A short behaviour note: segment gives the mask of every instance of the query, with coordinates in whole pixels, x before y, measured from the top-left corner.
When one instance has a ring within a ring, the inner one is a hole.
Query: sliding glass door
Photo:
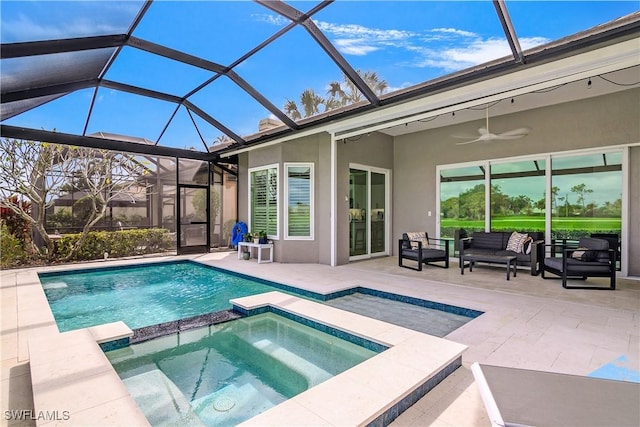
[[[554,154],[526,159],[485,161],[469,165],[439,167],[439,218],[438,229],[440,237],[454,238],[457,230],[476,231],[545,231],[547,242],[569,240],[575,241],[582,237],[597,236],[622,244],[623,205],[623,167],[624,150],[564,154]]]
[[[388,254],[388,232],[389,180],[389,171],[360,165],[351,165],[349,180],[349,255],[352,260],[367,258],[372,256]]]

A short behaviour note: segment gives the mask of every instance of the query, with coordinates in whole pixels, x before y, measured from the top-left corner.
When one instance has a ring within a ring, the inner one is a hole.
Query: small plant
[[[266,244],[267,242],[267,234],[265,230],[259,232],[259,243],[262,244]]]
[[[244,241],[247,242],[251,242],[253,241],[253,237],[251,233],[249,232],[247,232],[244,236]]]

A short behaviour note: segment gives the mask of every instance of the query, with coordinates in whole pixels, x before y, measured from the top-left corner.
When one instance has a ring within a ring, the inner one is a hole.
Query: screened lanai
[[[437,100],[445,92],[571,56],[597,46],[604,46],[637,36],[639,25],[637,2],[523,2],[497,1],[354,2],[212,1],[174,2],[167,1],[3,2],[1,37],[2,137],[105,149],[143,157],[159,167],[151,173],[156,181],[145,202],[145,215],[140,207],[120,218],[117,212],[109,217],[108,227],[160,227],[176,234],[176,246],[188,235],[195,241],[183,245],[201,248],[227,244],[230,225],[239,218],[237,202],[238,153],[248,148],[324,131],[344,141],[376,130],[395,136],[437,127],[444,111],[468,122],[484,117],[484,108],[469,108],[459,99]],[[593,75],[594,83],[601,78],[623,83],[611,86],[594,84],[588,95],[617,91],[635,78],[638,66],[611,70],[612,74]],[[188,212],[202,190],[209,202],[208,216],[174,221]],[[546,105],[522,85],[517,105],[521,110]],[[565,101],[577,99],[571,85],[554,93]],[[496,115],[503,106],[485,102],[485,92],[474,101],[479,105],[490,105]],[[184,177],[195,169],[202,173]]]

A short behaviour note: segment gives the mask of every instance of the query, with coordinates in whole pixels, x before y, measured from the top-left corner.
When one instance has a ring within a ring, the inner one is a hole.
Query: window
[[[568,239],[573,240],[588,236],[593,233],[613,233],[620,236],[622,227],[622,152],[605,152],[603,153],[559,157],[552,158],[552,186],[551,190],[552,200],[552,239]]]
[[[313,202],[314,172],[313,164],[309,163],[285,163],[285,173],[286,177],[285,186],[285,199],[287,203],[287,210],[285,220],[285,239],[313,240],[313,219],[314,215]]]
[[[270,238],[278,238],[278,165],[272,165],[264,167],[249,169],[250,179],[249,197],[250,213],[249,224],[251,232],[258,232],[265,231]]]
[[[546,206],[545,185],[545,178],[546,162],[544,158],[530,160],[495,163],[490,165],[491,177],[491,191],[490,195],[491,217],[491,231],[504,231],[523,230],[545,232],[545,210]]]
[[[456,229],[464,228],[468,232],[485,230],[485,167],[481,165],[440,170],[440,236],[452,238]]]

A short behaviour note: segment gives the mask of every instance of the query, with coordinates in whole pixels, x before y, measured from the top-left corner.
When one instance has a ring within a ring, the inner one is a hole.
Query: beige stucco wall
[[[239,220],[249,224],[248,177],[249,168],[278,164],[279,170],[279,195],[280,199],[279,212],[280,218],[278,238],[275,242],[274,249],[274,259],[279,262],[304,262],[330,264],[330,235],[328,231],[330,227],[330,135],[322,133],[280,144],[261,148],[239,155]],[[287,208],[284,198],[284,164],[288,162],[309,162],[314,164],[314,199],[315,207],[314,226],[314,240],[284,240],[284,217]]]
[[[521,140],[501,141],[463,145],[455,145],[461,140],[450,137],[454,134],[469,133],[485,125],[483,120],[396,137],[394,147],[394,191],[393,204],[394,208],[393,237],[398,238],[404,230],[427,230],[431,235],[436,233],[436,166],[490,159],[495,159],[617,145],[640,143],[640,89],[634,89],[601,97],[588,99],[492,118],[490,124],[493,131],[498,132],[524,126],[532,127],[532,132]],[[633,187],[630,203],[630,223],[640,223],[640,202],[638,198],[638,186]],[[638,241],[640,237],[638,228],[632,228],[629,235],[630,241]],[[637,176],[639,162],[632,162],[631,172]],[[413,209],[401,209],[410,205]],[[428,211],[432,211],[432,216],[428,217]]]

